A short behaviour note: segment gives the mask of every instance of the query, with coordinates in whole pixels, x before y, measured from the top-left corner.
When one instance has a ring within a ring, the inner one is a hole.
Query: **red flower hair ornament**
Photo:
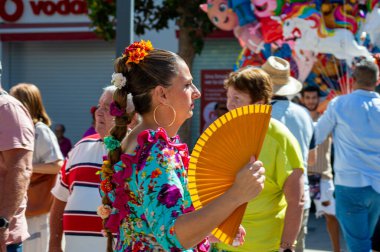
[[[148,40],[146,41],[142,40],[139,42],[135,42],[127,47],[125,49],[123,53],[123,57],[128,57],[126,64],[132,63],[139,64],[148,54],[148,52],[153,50],[154,49],[151,42]]]

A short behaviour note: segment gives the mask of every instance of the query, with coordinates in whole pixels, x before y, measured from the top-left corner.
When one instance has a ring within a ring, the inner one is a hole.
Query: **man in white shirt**
[[[320,145],[332,132],[334,144],[335,193],[336,197],[336,213],[344,235],[349,251],[360,252],[367,252],[371,250],[371,238],[380,215],[380,108],[380,95],[374,91],[379,77],[379,69],[375,63],[367,60],[362,60],[355,68],[353,72],[354,82],[353,86],[354,92],[350,94],[339,96],[330,101],[327,109],[316,125],[316,142]]]

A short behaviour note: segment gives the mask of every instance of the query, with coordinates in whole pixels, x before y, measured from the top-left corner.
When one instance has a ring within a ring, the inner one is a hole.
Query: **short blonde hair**
[[[230,86],[242,92],[249,93],[253,104],[263,99],[265,105],[270,103],[273,91],[272,90],[272,81],[269,75],[262,69],[250,66],[245,66],[247,67],[242,68],[235,72],[230,73],[229,77],[224,81],[224,86],[227,90]]]

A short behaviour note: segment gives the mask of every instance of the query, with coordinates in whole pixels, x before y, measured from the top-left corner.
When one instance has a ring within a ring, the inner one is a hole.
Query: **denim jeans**
[[[22,243],[16,243],[18,244],[13,244],[7,245],[7,252],[22,252]]]
[[[371,186],[363,187],[351,187],[336,185],[335,189],[336,201],[336,213],[348,248],[350,252],[367,252],[371,251],[371,237],[374,231],[378,219],[380,215],[380,193],[377,193]]]

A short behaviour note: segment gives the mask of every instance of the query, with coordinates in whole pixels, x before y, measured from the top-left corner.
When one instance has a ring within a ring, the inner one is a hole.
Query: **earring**
[[[156,124],[160,127],[168,127],[172,126],[176,118],[176,112],[175,110],[171,105],[167,104],[160,104],[156,106],[154,110],[153,117],[154,120]],[[163,125],[158,122],[156,116],[157,109],[161,106],[167,106],[173,111],[174,117],[172,121],[167,125]]]

